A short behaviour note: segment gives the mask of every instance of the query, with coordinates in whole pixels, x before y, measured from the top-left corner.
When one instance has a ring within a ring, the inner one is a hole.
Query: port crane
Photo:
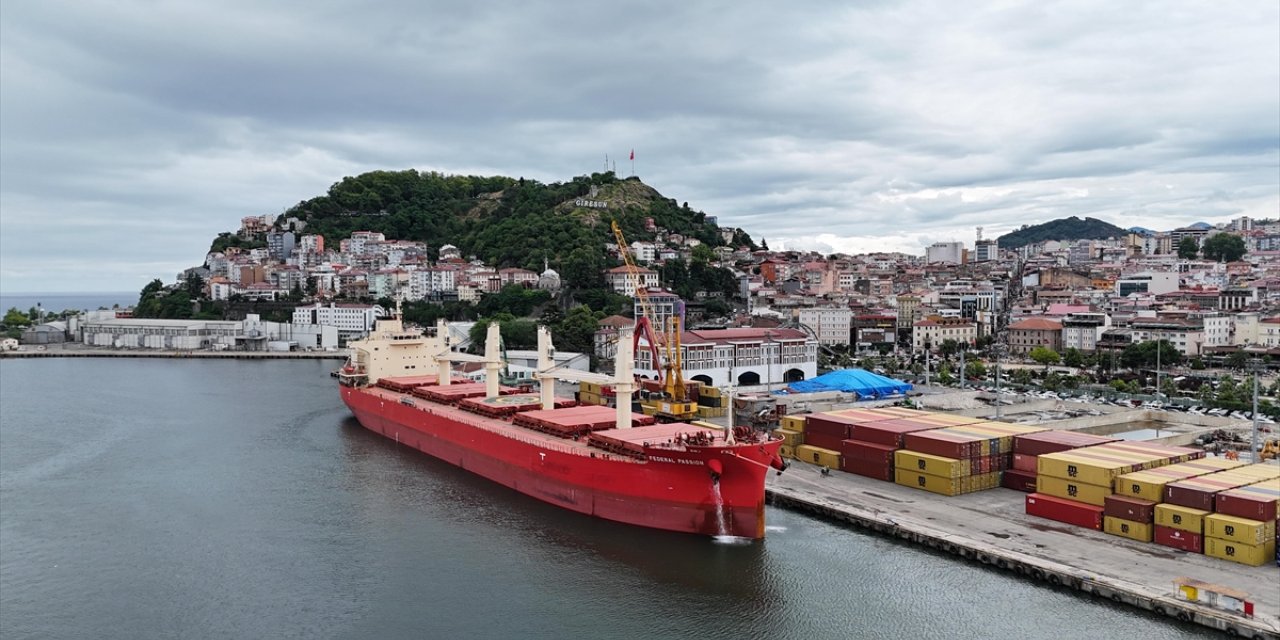
[[[633,346],[637,350],[642,335],[647,342],[655,370],[659,371],[659,378],[662,385],[662,397],[651,401],[655,416],[661,420],[674,421],[683,421],[697,418],[698,404],[689,400],[682,370],[681,335],[680,319],[673,314],[668,320],[665,327],[661,327],[663,340],[659,340],[656,315],[647,289],[641,281],[639,271],[620,226],[615,219],[610,225],[627,272],[627,278],[642,311],[636,319]],[[660,357],[659,342],[666,357]]]

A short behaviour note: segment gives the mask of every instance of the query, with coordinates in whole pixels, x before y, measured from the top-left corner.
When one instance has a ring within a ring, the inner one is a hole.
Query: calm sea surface
[[[48,312],[58,312],[66,310],[95,310],[101,308],[111,308],[115,305],[127,307],[137,304],[140,295],[138,291],[130,292],[51,293],[0,293],[0,314],[13,307],[25,312],[34,307],[38,306]]]
[[[327,371],[338,362],[297,362],[51,359],[0,361],[0,638],[744,638],[813,640],[819,638],[1193,638],[1203,633],[1120,607],[1022,582],[981,568],[777,509],[771,510],[769,540],[748,546],[718,545],[707,539],[638,529],[594,520],[533,501],[361,429],[342,406]]]

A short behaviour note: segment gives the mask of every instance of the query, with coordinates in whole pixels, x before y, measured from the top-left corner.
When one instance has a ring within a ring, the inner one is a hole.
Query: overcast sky
[[[3,2],[0,24],[0,291],[136,290],[155,276],[170,282],[181,268],[198,264],[216,232],[235,229],[241,216],[275,213],[363,170],[408,168],[560,181],[601,169],[607,153],[626,176],[633,147],[636,174],[663,193],[780,247],[846,251],[899,250],[919,253],[932,241],[973,241],[977,225],[989,236],[1067,215],[1095,216],[1119,225],[1167,229],[1193,222],[1280,215],[1280,3],[1270,0],[1235,2],[949,2],[343,2]]]

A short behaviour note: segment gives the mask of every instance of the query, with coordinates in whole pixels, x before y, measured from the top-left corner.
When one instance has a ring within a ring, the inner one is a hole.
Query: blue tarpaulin
[[[873,399],[895,395],[903,395],[913,388],[911,384],[876,374],[863,369],[847,369],[831,372],[808,380],[791,383],[788,388],[793,392],[804,393],[827,391],[857,392],[859,399]]]

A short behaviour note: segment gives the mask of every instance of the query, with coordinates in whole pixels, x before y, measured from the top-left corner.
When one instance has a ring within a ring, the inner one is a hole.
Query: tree
[[[692,261],[705,263],[714,261],[716,257],[715,253],[710,247],[705,244],[699,244],[692,249],[691,254]]]
[[[1182,355],[1172,344],[1165,340],[1160,340],[1159,342],[1149,341],[1130,345],[1120,354],[1120,361],[1123,366],[1134,370],[1146,367],[1154,367],[1158,364],[1162,367],[1174,366],[1182,362]]]
[[[971,379],[982,379],[986,377],[987,373],[987,367],[982,361],[974,360],[966,363],[965,372],[966,378]]]
[[[1184,237],[1179,243],[1176,248],[1177,256],[1181,259],[1195,259],[1199,252],[1200,248],[1196,239],[1192,237]]]
[[[1242,351],[1236,351],[1227,356],[1225,364],[1232,369],[1238,370],[1243,369],[1246,365],[1249,357]]]
[[[1032,360],[1040,364],[1044,365],[1047,370],[1050,365],[1057,364],[1061,358],[1057,352],[1047,347],[1041,346],[1037,346],[1030,351],[1028,355]]]
[[[1074,368],[1080,368],[1084,363],[1085,359],[1083,354],[1076,347],[1069,347],[1062,355],[1062,363],[1066,366]]]
[[[1247,250],[1244,240],[1239,236],[1227,233],[1218,233],[1205,240],[1203,247],[1204,258],[1221,262],[1239,261],[1245,254]]]
[[[29,316],[15,307],[11,307],[5,314],[3,318],[3,324],[7,327],[22,327],[29,326],[32,322]]]

